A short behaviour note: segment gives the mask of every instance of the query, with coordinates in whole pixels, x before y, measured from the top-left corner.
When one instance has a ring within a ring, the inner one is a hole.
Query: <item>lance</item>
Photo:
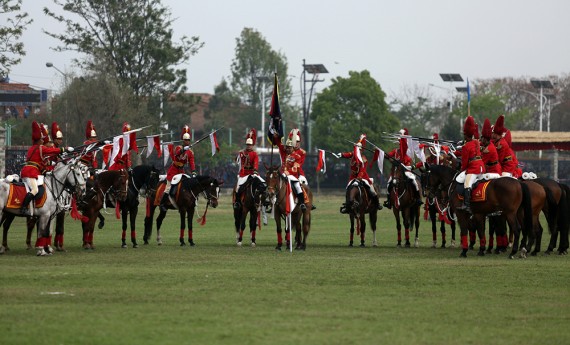
[[[341,157],[336,155],[338,154],[332,152],[332,151],[327,150],[323,149],[318,149],[317,147],[317,150],[321,150],[332,155],[336,158],[340,158]]]
[[[415,139],[419,141],[428,142],[432,143],[436,141],[441,142],[448,143],[451,145],[455,144],[455,141],[443,139],[436,139],[421,137],[406,135],[396,134],[384,132],[382,133],[388,138],[393,139],[406,138],[410,138]]]
[[[369,152],[374,153],[374,151],[369,149],[365,147],[361,147],[361,149],[363,149]],[[355,146],[358,144],[347,139],[344,139],[345,141],[350,143],[354,145]]]
[[[394,164],[398,164],[404,168],[405,170],[410,171],[416,175],[416,176],[420,177],[422,176],[418,174],[412,170],[408,170],[408,167],[405,165],[399,160],[395,158],[388,155],[383,156],[387,158]],[[367,139],[365,139],[366,141],[378,149],[380,149],[378,145],[374,144],[374,143]]]
[[[207,138],[212,134],[226,127],[221,127],[205,135],[189,145],[188,146],[192,147],[196,145],[202,141]],[[162,142],[161,145],[167,144],[171,144],[183,142],[183,140],[174,140],[176,141]]]

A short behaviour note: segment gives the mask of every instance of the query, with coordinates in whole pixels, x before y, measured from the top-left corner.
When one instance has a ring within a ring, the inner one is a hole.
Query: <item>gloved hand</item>
[[[183,150],[184,148],[184,151],[186,151],[190,149],[190,146],[184,146]]]
[[[194,170],[192,173],[191,171],[191,177],[194,178],[198,175],[197,174]]]
[[[342,155],[342,153],[338,153],[334,154],[336,153],[332,153],[335,158],[340,158]]]
[[[73,152],[74,150],[74,148],[72,147],[67,147],[67,152]]]
[[[108,145],[112,143],[110,140],[106,140],[105,139],[104,144]]]

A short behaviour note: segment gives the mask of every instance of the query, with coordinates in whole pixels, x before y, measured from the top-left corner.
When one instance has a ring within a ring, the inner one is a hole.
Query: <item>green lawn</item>
[[[194,227],[195,248],[178,246],[179,222],[177,213],[170,212],[163,226],[163,246],[157,246],[154,237],[150,245],[120,249],[121,226],[110,210],[105,228],[95,232],[95,251],[82,250],[79,222],[67,219],[66,252],[37,258],[34,251],[25,250],[24,219],[17,219],[10,232],[10,252],[0,257],[0,344],[367,344],[570,344],[570,265],[567,256],[542,256],[511,260],[504,255],[477,256],[471,251],[467,259],[459,259],[460,248],[431,249],[431,227],[423,219],[420,228],[420,248],[397,248],[394,220],[389,210],[379,212],[379,247],[372,247],[370,236],[366,248],[348,248],[348,218],[338,212],[343,197],[331,195],[315,195],[318,210],[314,211],[311,231],[306,252],[275,252],[276,237],[272,221],[257,234],[257,248],[251,248],[247,238],[243,247],[236,247],[229,197],[223,196],[219,209],[209,209],[207,225]],[[142,219],[138,219],[138,236],[142,245]]]

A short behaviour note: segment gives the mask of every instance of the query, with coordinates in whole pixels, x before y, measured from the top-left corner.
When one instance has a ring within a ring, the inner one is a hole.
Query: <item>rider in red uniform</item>
[[[366,134],[361,134],[358,141],[355,145],[353,151],[348,152],[338,153],[337,156],[347,159],[350,159],[350,168],[351,172],[349,176],[349,182],[355,179],[362,181],[368,192],[374,204],[380,210],[383,208],[379,201],[378,195],[373,186],[373,182],[367,172],[368,161],[366,156],[363,154],[362,149],[366,144]]]
[[[302,211],[306,211],[306,202],[301,185],[301,179],[302,165],[305,159],[305,150],[295,150],[294,148],[300,141],[300,137],[297,130],[293,129],[289,134],[284,147],[277,133],[274,134],[273,141],[278,146],[281,159],[281,166],[280,170],[283,175],[287,177],[295,191],[298,203]]]
[[[84,141],[84,145],[89,145],[98,142],[97,138],[97,134],[95,130],[95,126],[93,124],[91,120],[88,120],[86,128],[86,140]],[[81,156],[80,161],[87,166],[90,170],[97,168],[96,151],[91,151]]]
[[[507,130],[504,126],[504,115],[500,115],[495,124],[493,130],[492,139],[497,150],[498,156],[498,160],[502,170],[502,176],[509,176],[513,177],[518,178],[518,170],[517,163],[513,157],[514,155],[505,138]]]
[[[131,151],[129,147],[127,152],[121,155],[120,158],[116,158],[113,165],[109,166],[109,170],[113,170],[130,169],[132,165],[131,158]],[[122,130],[123,133],[130,131],[131,127],[129,123],[125,122],[123,125]],[[123,148],[124,142],[124,138],[119,138],[119,147],[121,151]]]
[[[22,213],[26,214],[28,210],[28,206],[31,200],[35,197],[38,192],[38,186],[37,182],[38,176],[46,170],[46,166],[51,164],[50,158],[64,152],[63,148],[46,147],[43,144],[45,137],[43,133],[42,126],[35,121],[32,121],[32,137],[33,145],[28,149],[26,162],[21,171],[20,175],[25,183],[30,187],[30,192],[27,193],[22,203],[21,208]],[[70,147],[66,150],[71,153],[74,149]]]
[[[465,143],[462,147],[461,154],[462,161],[461,170],[465,171],[464,192],[464,204],[457,209],[470,211],[471,187],[476,180],[484,171],[484,165],[481,156],[479,141],[474,138],[478,137],[477,126],[472,116],[468,116],[464,124],[463,131]]]
[[[188,164],[191,173],[191,177],[195,178],[197,174],[195,170],[195,164],[193,151],[191,149],[191,140],[190,127],[186,124],[182,130],[182,136],[183,146],[176,146],[174,149],[174,153],[172,157],[172,163],[169,169],[168,169],[166,178],[167,182],[162,199],[161,200],[160,207],[161,211],[166,211],[166,203],[171,187],[171,182],[173,177],[178,174],[183,174],[185,165]]]
[[[491,125],[489,119],[486,118],[481,132],[481,138],[480,143],[481,155],[483,162],[485,166],[485,172],[488,174],[497,174],[499,177],[502,173],[501,166],[499,163],[497,150],[491,139],[492,135],[492,130]]]
[[[240,167],[236,188],[236,192],[235,201],[233,205],[234,209],[241,209],[241,195],[244,191],[240,187],[252,176],[259,179],[264,182],[266,182],[259,176],[258,172],[259,158],[257,153],[254,148],[256,143],[257,133],[253,127],[247,134],[245,143],[247,148],[239,151],[237,161]]]

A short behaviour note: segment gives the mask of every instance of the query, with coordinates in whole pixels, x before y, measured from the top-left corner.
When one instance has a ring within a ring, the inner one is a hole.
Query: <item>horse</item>
[[[260,210],[261,210],[262,203],[265,199],[265,194],[267,190],[267,184],[258,178],[250,176],[244,184],[240,187],[243,190],[241,204],[241,208],[234,209],[234,220],[236,235],[236,242],[238,246],[242,246],[244,227],[248,212],[250,216],[249,225],[251,236],[251,246],[256,247],[256,229]],[[234,200],[235,198],[235,190],[234,192]]]
[[[446,222],[449,222],[452,234],[451,247],[454,248],[456,244],[455,240],[456,230],[456,223],[447,217],[447,204],[443,205],[440,203],[444,196],[440,195],[439,198],[432,196],[426,196],[424,219],[425,219],[429,216],[432,226],[432,248],[435,248],[437,244],[437,222],[439,217],[440,225],[440,229],[442,241],[441,242],[441,248],[446,248],[446,230],[445,226]],[[423,171],[420,178],[422,186],[425,191],[427,172]]]
[[[308,185],[300,184],[307,197],[306,210],[302,211],[298,205],[293,206],[289,204],[288,197],[289,180],[279,172],[279,166],[266,166],[266,179],[267,186],[266,201],[271,202],[276,224],[277,242],[276,250],[281,251],[283,242],[282,234],[281,219],[284,219],[287,224],[288,208],[293,208],[289,210],[290,219],[289,228],[286,228],[286,241],[288,248],[291,243],[291,235],[289,230],[295,226],[295,250],[305,250],[307,238],[310,232],[311,218],[311,211],[313,203],[313,195]]]
[[[377,247],[376,228],[377,216],[378,208],[372,201],[371,197],[368,192],[362,181],[357,179],[353,179],[349,183],[346,189],[346,202],[341,209],[341,213],[348,213],[350,220],[350,236],[349,247],[353,247],[355,227],[355,221],[356,219],[357,235],[360,235],[360,247],[365,247],[366,214],[369,214],[370,225],[373,233],[373,246]]]
[[[206,220],[206,216],[208,205],[217,208],[220,188],[224,181],[219,181],[215,178],[205,175],[199,175],[194,178],[184,174],[180,174],[180,182],[172,185],[170,198],[166,205],[167,209],[178,209],[180,216],[180,234],[179,238],[180,246],[185,246],[184,235],[186,225],[185,221],[188,220],[188,242],[190,246],[194,246],[193,235],[193,227],[192,223],[197,201],[199,196],[203,196],[207,201],[205,210],[203,214],[199,219],[200,224],[204,225]],[[160,204],[166,181],[161,181],[151,197],[153,201],[148,206],[148,210],[145,219],[145,233],[144,238],[148,240],[151,236],[152,232],[152,223],[155,210]],[[157,244],[161,246],[162,242],[160,232],[160,228],[167,212],[161,210],[156,220],[157,232]],[[173,179],[177,179],[176,175]]]
[[[77,159],[73,159],[69,161],[61,161],[57,163],[52,172],[45,175],[44,180],[43,192],[39,192],[33,203],[34,207],[32,211],[32,216],[38,218],[38,229],[36,245],[37,251],[37,256],[44,256],[52,254],[53,250],[51,246],[50,222],[56,215],[69,206],[66,201],[70,200],[70,195],[74,194],[81,197],[85,190],[86,183],[80,167],[78,166]],[[31,216],[28,214],[23,214],[20,208],[22,201],[16,201],[17,197],[11,197],[11,195],[16,196],[18,188],[26,193],[23,185],[1,181],[0,184],[0,225],[5,221],[3,235],[3,243],[0,249],[0,254],[8,249],[7,242],[7,234],[9,226],[15,216]]]
[[[519,208],[524,206],[525,224],[532,224],[532,220],[528,220],[532,215],[530,194],[524,192],[525,188],[517,179],[506,177],[486,181],[484,192],[486,199],[482,201],[471,200],[471,206],[472,214],[465,210],[458,209],[463,204],[459,197],[462,193],[456,190],[462,186],[456,180],[457,171],[450,167],[438,165],[428,165],[427,187],[430,194],[435,196],[438,189],[447,189],[450,206],[458,221],[461,231],[461,244],[462,248],[461,257],[467,257],[468,246],[467,237],[469,227],[477,230],[480,240],[480,247],[478,255],[484,256],[486,244],[485,229],[485,216],[492,214],[501,214],[506,220],[515,238],[509,258],[513,258],[518,250],[520,233]]]
[[[121,247],[126,249],[126,236],[127,223],[130,219],[131,241],[133,248],[137,248],[138,246],[136,238],[136,218],[138,213],[139,199],[139,195],[143,189],[144,193],[144,196],[152,194],[158,183],[159,177],[159,172],[154,166],[146,165],[139,165],[130,170],[129,173],[127,196],[125,200],[119,203],[122,221],[122,235],[121,239],[122,243]],[[144,242],[148,244],[148,239]]]
[[[563,254],[567,253],[568,247],[568,236],[570,221],[569,219],[570,191],[567,186],[548,178],[539,178],[532,180],[535,182],[543,186],[547,194],[548,204],[547,210],[544,212],[549,224],[549,230],[551,237],[549,245],[544,254],[548,255],[555,249],[558,236],[560,233],[560,244],[558,247],[559,254]],[[541,239],[541,235],[536,239],[537,243],[537,247],[540,249]],[[531,253],[531,255],[536,255],[536,250]]]
[[[82,223],[83,237],[83,249],[95,249],[93,242],[93,237],[95,222],[101,209],[105,206],[107,202],[121,202],[125,200],[127,196],[128,178],[128,172],[124,169],[121,170],[107,171],[100,172],[94,176],[93,185],[88,191],[79,208],[87,219]]]
[[[396,220],[397,236],[397,247],[401,247],[402,245],[400,212],[402,216],[405,230],[405,247],[410,247],[410,228],[415,225],[415,241],[414,246],[418,248],[419,244],[418,230],[419,228],[419,216],[420,208],[418,204],[418,200],[414,192],[415,188],[412,181],[405,175],[402,166],[398,165],[395,165],[393,180],[393,187],[389,195],[392,200],[392,208],[394,216]]]
[[[532,180],[521,180],[520,182],[523,187],[523,193],[530,193],[530,198],[532,214],[532,220],[525,220],[525,218],[529,216],[521,212],[527,212],[527,210],[523,208],[519,208],[519,222],[531,222],[532,226],[532,232],[523,231],[523,235],[520,246],[521,250],[521,257],[526,258],[527,254],[535,243],[536,239],[540,238],[543,230],[539,218],[541,212],[545,212],[550,227],[555,227],[550,225],[551,221],[548,212],[550,208],[551,213],[555,213],[555,210],[551,210],[555,206],[553,200],[548,200],[545,188]],[[536,256],[539,251],[540,253],[540,245],[537,241],[535,248],[531,255]],[[525,230],[529,227],[523,227]]]

